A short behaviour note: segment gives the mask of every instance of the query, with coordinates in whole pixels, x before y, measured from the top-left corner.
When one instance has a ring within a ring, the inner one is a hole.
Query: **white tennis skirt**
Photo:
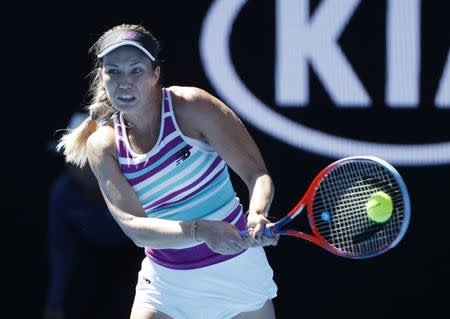
[[[138,280],[133,308],[151,308],[162,312],[176,319],[220,319],[231,318],[242,312],[254,311],[262,307],[268,299],[276,297],[277,287],[273,279],[273,271],[270,266],[263,248],[259,247],[249,249],[236,257],[217,264],[197,269],[183,270],[170,269],[155,263],[148,258],[143,259],[141,270],[138,275]]]

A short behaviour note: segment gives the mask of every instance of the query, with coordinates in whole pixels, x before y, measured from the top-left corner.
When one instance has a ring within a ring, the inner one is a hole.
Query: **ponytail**
[[[77,128],[69,130],[69,132],[61,137],[58,144],[56,148],[58,152],[63,151],[64,156],[67,162],[73,164],[77,166],[82,167],[87,164],[86,146],[87,140],[89,136],[97,130],[98,126],[97,122],[90,116],[80,124]]]

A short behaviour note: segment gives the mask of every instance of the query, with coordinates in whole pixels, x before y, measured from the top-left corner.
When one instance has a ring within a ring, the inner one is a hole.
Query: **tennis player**
[[[89,106],[90,117],[76,129],[63,136],[58,145],[58,150],[63,150],[67,161],[83,167],[88,161],[97,179],[109,209],[124,233],[138,246],[143,247],[146,255],[139,273],[134,303],[131,312],[131,319],[164,318],[244,318],[273,319],[275,315],[271,299],[276,296],[277,289],[263,246],[276,245],[278,238],[269,238],[262,235],[264,225],[270,223],[266,217],[273,195],[273,185],[257,146],[238,118],[223,102],[204,91],[193,87],[162,87],[160,83],[159,43],[144,27],[135,25],[120,25],[105,32],[94,45],[92,50],[97,58],[91,85],[92,102]],[[250,197],[247,217],[230,181],[228,166],[236,172],[248,186]],[[243,239],[238,232],[250,227],[249,235]]]

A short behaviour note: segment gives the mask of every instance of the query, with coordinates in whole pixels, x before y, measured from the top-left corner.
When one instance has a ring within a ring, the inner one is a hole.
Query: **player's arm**
[[[138,246],[142,247],[163,248],[169,248],[193,243],[195,240],[190,233],[192,222],[184,222],[164,220],[152,218],[148,218],[135,192],[121,172],[115,157],[116,152],[113,127],[108,126],[102,126],[93,134],[89,138],[87,142],[87,154],[89,163],[98,181],[107,205],[110,211],[117,222],[126,235]]]
[[[240,177],[248,187],[250,196],[248,221],[250,226],[255,226],[255,231],[252,235],[261,235],[264,225],[269,222],[264,215],[268,212],[273,197],[274,187],[258,147],[236,114],[222,102],[205,91],[195,88],[173,88],[176,94],[180,96],[180,100],[185,102],[178,111],[185,130],[207,141],[227,163]]]
[[[115,156],[116,152],[113,127],[103,126],[88,138],[87,149],[88,161],[98,181],[107,205],[113,216],[126,235],[139,247],[149,247],[157,249],[172,248],[197,243],[192,233],[193,221],[173,221],[155,218],[148,218],[135,192],[121,172]],[[220,244],[216,247],[210,247],[217,252],[228,254],[236,253],[246,248],[244,241],[227,245]],[[209,228],[211,232],[216,234],[216,239],[221,240],[226,234],[228,225],[224,223],[210,223]]]

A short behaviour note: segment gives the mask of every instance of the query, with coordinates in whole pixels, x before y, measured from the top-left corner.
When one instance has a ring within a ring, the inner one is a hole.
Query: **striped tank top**
[[[184,136],[180,130],[175,119],[169,90],[163,89],[161,124],[158,140],[153,148],[145,154],[139,154],[133,151],[129,143],[122,113],[118,112],[113,119],[120,169],[136,193],[148,217],[185,221],[197,219],[220,220],[233,224],[240,230],[245,229],[246,223],[242,208],[231,183],[227,165],[209,144]],[[208,266],[232,258],[237,255],[222,255],[215,253],[208,248],[206,244],[201,243],[174,249],[157,249],[145,248],[145,254],[156,263],[172,269],[192,269]]]

